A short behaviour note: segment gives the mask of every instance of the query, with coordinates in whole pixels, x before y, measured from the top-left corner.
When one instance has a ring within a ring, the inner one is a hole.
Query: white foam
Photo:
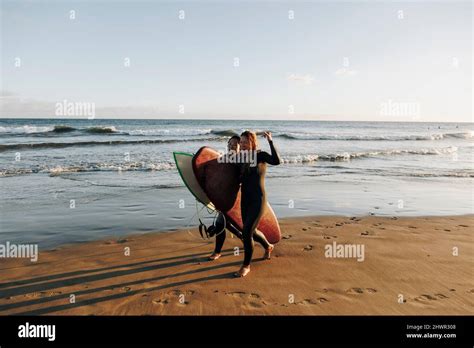
[[[169,129],[154,128],[150,129],[141,129],[125,130],[128,134],[133,135],[157,135],[184,136],[188,136],[203,135],[210,134],[212,130],[210,129],[185,129],[187,128],[179,129],[181,128],[175,129]]]
[[[284,163],[291,164],[308,163],[315,162],[319,160],[328,161],[348,161],[352,159],[368,157],[374,157],[398,155],[408,154],[415,155],[440,155],[451,154],[457,152],[458,148],[454,146],[443,148],[413,149],[401,149],[385,150],[362,152],[358,152],[350,153],[346,152],[342,153],[330,154],[325,155],[323,154],[316,155],[316,154],[290,156],[283,156],[282,161]]]
[[[23,134],[39,133],[48,132],[54,130],[54,126],[38,126],[24,125],[26,126],[16,127],[6,127],[0,126],[0,133],[25,133]]]

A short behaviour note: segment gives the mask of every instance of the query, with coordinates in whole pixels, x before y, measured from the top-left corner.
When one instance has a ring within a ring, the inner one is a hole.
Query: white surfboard
[[[173,152],[174,159],[179,173],[183,181],[188,189],[195,197],[199,202],[206,206],[210,209],[215,210],[215,208],[199,184],[197,180],[193,171],[192,163],[193,155],[188,153],[178,152]]]

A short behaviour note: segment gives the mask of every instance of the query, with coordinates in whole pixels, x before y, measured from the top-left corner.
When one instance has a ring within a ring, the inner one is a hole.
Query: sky
[[[416,2],[366,1],[338,2],[322,1],[42,1],[3,0],[1,7],[1,117],[55,117],[57,103],[93,103],[98,118],[170,118],[281,119],[465,122],[473,122],[473,57],[472,53],[473,27],[473,4],[469,1],[420,1]]]

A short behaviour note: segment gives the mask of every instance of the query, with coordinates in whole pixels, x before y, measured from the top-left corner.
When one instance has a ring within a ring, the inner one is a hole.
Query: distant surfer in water
[[[264,132],[264,136],[268,141],[271,150],[271,154],[258,150],[257,137],[255,133],[250,131],[244,131],[240,137],[240,151],[257,151],[257,162],[254,167],[249,163],[241,163],[241,211],[243,224],[243,228],[242,232],[244,245],[244,261],[239,271],[234,274],[238,277],[245,277],[250,271],[250,263],[252,258],[254,246],[253,240],[257,235],[265,249],[264,259],[269,259],[274,246],[268,242],[262,232],[258,231],[257,227],[267,202],[264,182],[267,164],[276,165],[280,164],[281,160],[279,155],[273,144],[272,136],[270,132]]]
[[[226,232],[224,229],[224,225],[225,223],[225,228],[235,235],[240,239],[243,240],[243,236],[241,232],[236,228],[228,221],[227,221],[222,213],[219,214],[216,219],[215,224],[215,230],[222,232],[217,232],[214,252],[207,258],[211,261],[216,260],[222,256],[221,251],[226,238]],[[241,138],[237,135],[233,135],[228,141],[227,148],[228,154],[238,153],[240,149],[240,142]],[[256,230],[256,232],[253,236],[253,239],[261,244],[266,250],[269,248],[270,244],[266,239],[262,232]],[[268,252],[268,259],[270,254]]]

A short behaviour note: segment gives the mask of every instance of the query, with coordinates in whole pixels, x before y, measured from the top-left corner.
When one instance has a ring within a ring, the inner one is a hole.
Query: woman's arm
[[[228,230],[240,239],[243,239],[242,233],[239,230],[234,227],[230,221],[227,221],[226,224],[227,231]]]
[[[267,139],[271,150],[271,154],[266,153],[268,152],[263,152],[259,153],[261,154],[262,161],[272,165],[278,165],[281,163],[281,159],[278,152],[275,147],[273,143],[272,137],[270,132],[265,132],[264,135]]]

